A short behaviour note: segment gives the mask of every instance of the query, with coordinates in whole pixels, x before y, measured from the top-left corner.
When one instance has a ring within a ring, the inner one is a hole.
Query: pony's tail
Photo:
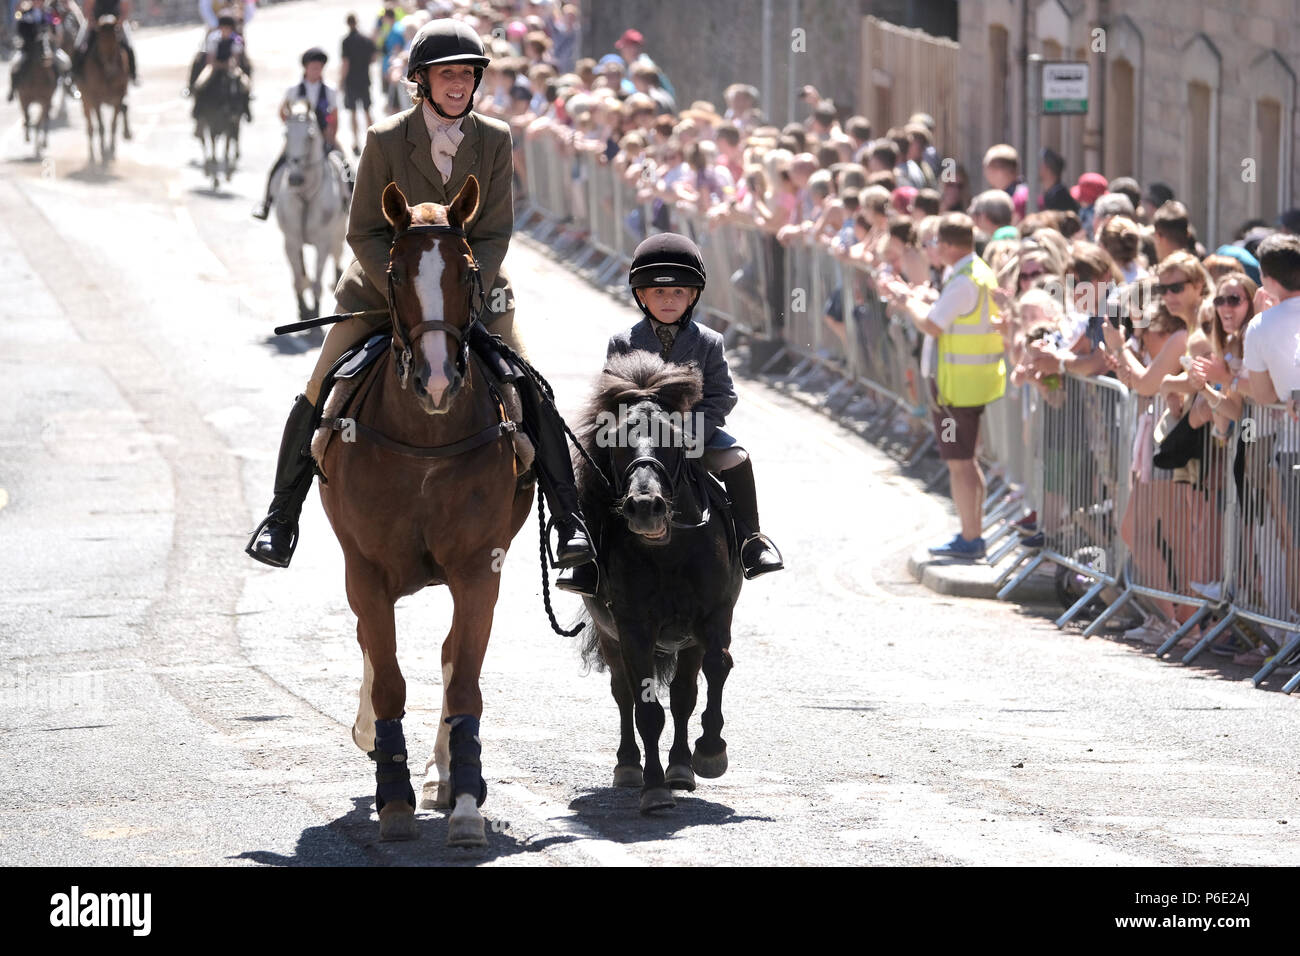
[[[596,671],[603,672],[608,668],[602,654],[599,637],[596,627],[584,603],[574,616],[567,630],[579,628],[575,638],[584,667],[584,672]]]

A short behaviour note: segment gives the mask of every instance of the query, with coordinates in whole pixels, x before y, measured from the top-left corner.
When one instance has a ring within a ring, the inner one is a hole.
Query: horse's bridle
[[[466,232],[460,227],[433,224],[411,226],[397,233],[390,248],[390,261],[387,276],[387,294],[389,315],[395,343],[400,342],[402,348],[397,353],[397,372],[401,386],[405,389],[413,359],[414,346],[420,337],[431,331],[442,331],[458,342],[457,369],[463,377],[467,372],[469,336],[485,309],[485,295],[483,290],[481,273],[471,251],[471,262],[464,279],[469,286],[469,320],[463,328],[441,320],[422,321],[408,330],[398,319],[395,301],[392,261],[397,241],[411,235],[434,235],[466,238]]]
[[[678,521],[675,517],[679,509],[675,506],[686,455],[679,450],[671,470],[658,458],[648,455],[637,456],[620,472],[613,467],[613,448],[609,452],[611,473],[614,477],[613,488],[615,499],[611,505],[611,512],[621,514],[628,496],[627,490],[631,483],[633,473],[643,467],[648,467],[657,473],[665,483],[668,494],[669,521],[673,528],[693,529],[702,527],[708,523],[710,514],[707,501],[700,501],[701,521],[692,523]]]

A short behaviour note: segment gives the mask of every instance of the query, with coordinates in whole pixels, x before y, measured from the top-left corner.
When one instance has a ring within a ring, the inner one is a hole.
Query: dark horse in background
[[[575,472],[584,513],[596,538],[602,566],[596,598],[583,597],[591,623],[584,634],[583,657],[588,663],[608,667],[620,717],[620,738],[613,786],[642,787],[641,812],[674,807],[672,789],[695,790],[695,774],[711,779],[722,775],[728,766],[721,705],[723,687],[733,662],[730,653],[732,614],[743,582],[732,526],[719,495],[710,507],[706,488],[711,481],[699,459],[687,458],[687,442],[679,424],[702,395],[702,378],[696,366],[668,364],[645,351],[610,357],[582,419],[579,440],[597,467],[580,458]],[[666,718],[656,695],[656,683],[668,683],[675,730],[666,773],[660,762],[658,743]],[[702,716],[703,733],[692,752],[687,736],[701,668],[707,680],[707,704]],[[644,769],[634,733],[638,730],[645,748]]]
[[[237,74],[223,67],[216,67],[208,80],[195,90],[197,130],[204,149],[204,173],[211,178],[213,191],[219,188],[220,177],[223,172],[227,181],[232,178],[239,152],[240,125],[248,106],[249,96],[247,87]]]
[[[395,601],[436,583],[448,585],[454,604],[451,628],[442,645],[443,709],[433,757],[427,764],[423,806],[450,808],[447,843],[469,847],[487,843],[480,807],[487,794],[480,767],[479,719],[483,710],[478,678],[489,640],[500,583],[500,561],[530,511],[534,486],[524,482],[511,438],[512,422],[503,422],[493,385],[468,354],[468,336],[482,309],[482,284],[464,229],[478,208],[479,182],[471,175],[449,207],[427,202],[411,208],[399,188],[390,182],[382,196],[382,210],[394,230],[388,273],[392,344],[359,381],[345,419],[326,418],[325,424],[340,431],[318,456],[323,474],[321,500],[345,556],[347,598],[356,618],[364,671],[353,741],[376,762],[377,800],[381,839],[410,839],[418,834],[402,723],[406,702],[406,683],[398,663],[394,611]]]

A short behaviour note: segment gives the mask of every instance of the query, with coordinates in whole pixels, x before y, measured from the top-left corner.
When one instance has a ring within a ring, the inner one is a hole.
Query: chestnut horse
[[[530,511],[533,485],[520,483],[509,422],[502,424],[492,386],[468,355],[468,335],[482,308],[482,283],[464,230],[478,209],[479,182],[471,175],[449,206],[425,202],[411,208],[394,182],[382,194],[382,209],[394,232],[387,278],[393,342],[360,383],[347,419],[325,419],[326,426],[340,431],[321,456],[321,501],[345,555],[347,597],[356,616],[364,673],[353,740],[375,760],[380,839],[413,839],[417,833],[402,724],[407,688],[397,658],[394,602],[433,584],[448,584],[454,604],[451,628],[442,645],[443,705],[434,754],[426,765],[422,807],[451,808],[447,841],[451,846],[485,845],[484,821],[478,809],[487,793],[481,774],[478,728],[482,710],[479,677],[493,622],[502,558]]]
[[[95,162],[94,144],[96,125],[98,126],[100,162],[106,163],[115,156],[118,117],[122,120],[124,138],[130,141],[131,137],[127,107],[125,103],[129,79],[128,53],[119,40],[116,16],[106,15],[98,19],[96,26],[95,48],[84,62],[78,84],[87,124],[88,141],[91,163]],[[113,111],[107,145],[105,141],[105,126],[101,107],[111,107]]]

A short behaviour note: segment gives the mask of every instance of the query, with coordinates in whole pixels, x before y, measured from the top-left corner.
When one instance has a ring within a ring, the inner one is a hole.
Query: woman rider
[[[472,173],[479,182],[481,198],[477,214],[467,228],[467,239],[480,270],[487,304],[482,322],[516,351],[521,350],[513,328],[513,300],[508,279],[501,269],[513,229],[511,134],[506,123],[471,112],[487,59],[480,37],[464,23],[448,18],[426,23],[412,42],[406,75],[417,87],[414,107],[371,126],[358,167],[348,227],[348,241],[356,257],[339,281],[335,294],[338,309],[345,312],[387,309],[386,276],[393,231],[382,213],[381,194],[389,182],[396,182],[412,206],[424,201],[448,205]],[[278,567],[287,567],[297,542],[299,513],[314,474],[309,445],[320,418],[321,384],[328,370],[346,350],[389,324],[385,314],[370,318],[352,318],[331,326],[305,393],[296,398],[283,433],[270,512],[251,537],[245,551],[256,560]],[[542,400],[530,377],[517,381],[527,431],[536,448],[534,468],[560,534],[555,566],[574,567],[596,557],[581,517],[566,440],[558,413]],[[471,347],[480,352],[494,348],[488,334],[471,336]]]

